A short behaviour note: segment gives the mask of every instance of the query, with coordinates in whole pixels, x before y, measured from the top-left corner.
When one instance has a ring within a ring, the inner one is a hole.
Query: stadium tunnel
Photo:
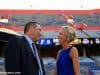
[[[18,36],[19,36],[21,35],[16,32],[10,29],[4,28],[0,28],[0,56],[1,58],[4,57],[4,50],[6,46],[8,41],[10,40],[8,39]]]

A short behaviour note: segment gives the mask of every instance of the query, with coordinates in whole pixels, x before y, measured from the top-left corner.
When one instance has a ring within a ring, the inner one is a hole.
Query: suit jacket
[[[6,47],[5,51],[4,55],[5,53],[5,63],[6,71],[8,72],[15,73],[12,75],[17,75],[18,72],[18,75],[38,75],[39,67],[38,63],[32,52],[32,50],[29,45],[25,37],[14,37],[10,39]],[[42,60],[40,56],[41,63],[43,70],[43,75],[45,75],[45,73]]]

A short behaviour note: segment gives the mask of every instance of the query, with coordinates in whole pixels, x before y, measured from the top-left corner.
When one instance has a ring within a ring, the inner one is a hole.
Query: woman
[[[80,72],[79,59],[77,50],[74,46],[70,45],[70,41],[71,42],[76,38],[76,34],[74,29],[70,26],[62,26],[59,32],[59,34],[58,38],[60,43],[62,47],[61,51],[60,49],[57,56],[57,75],[80,75]]]

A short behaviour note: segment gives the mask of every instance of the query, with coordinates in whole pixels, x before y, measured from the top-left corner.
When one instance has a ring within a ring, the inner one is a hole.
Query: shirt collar
[[[33,41],[29,36],[25,35],[24,36],[31,46],[32,43],[35,43]]]

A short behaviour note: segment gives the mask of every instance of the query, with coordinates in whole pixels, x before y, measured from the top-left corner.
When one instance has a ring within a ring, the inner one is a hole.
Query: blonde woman
[[[62,26],[59,32],[59,34],[58,38],[60,43],[62,47],[61,51],[60,49],[57,56],[57,75],[80,75],[80,71],[79,60],[78,52],[76,48],[74,46],[70,45],[70,41],[71,42],[76,38],[76,34],[75,29],[74,29],[70,26]]]

